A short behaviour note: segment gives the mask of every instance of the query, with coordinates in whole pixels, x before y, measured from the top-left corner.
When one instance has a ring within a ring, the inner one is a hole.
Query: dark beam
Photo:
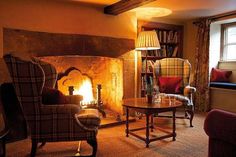
[[[104,8],[104,13],[106,14],[117,15],[130,10],[144,5],[154,1],[157,1],[155,0],[122,0],[118,2],[108,6]]]

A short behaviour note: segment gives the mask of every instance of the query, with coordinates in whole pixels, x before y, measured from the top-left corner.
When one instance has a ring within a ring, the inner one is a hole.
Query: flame
[[[87,103],[89,103],[95,99],[93,97],[92,84],[90,80],[84,80],[79,88],[80,89],[75,89],[74,93],[75,95],[78,94],[83,96],[83,100],[82,102],[86,104]]]

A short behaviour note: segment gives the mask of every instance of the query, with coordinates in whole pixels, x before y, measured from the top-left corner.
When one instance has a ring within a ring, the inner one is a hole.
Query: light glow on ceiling
[[[135,11],[138,19],[149,19],[159,17],[167,16],[171,14],[172,12],[171,10],[166,8],[152,7],[145,7],[141,8],[137,8],[132,10],[133,11]]]

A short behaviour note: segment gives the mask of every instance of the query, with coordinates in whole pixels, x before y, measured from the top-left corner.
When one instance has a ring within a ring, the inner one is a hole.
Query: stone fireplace
[[[72,86],[74,87],[74,94],[78,94],[83,95],[85,104],[97,100],[97,85],[101,84],[102,88],[101,97],[103,104],[105,108],[111,109],[115,112],[122,114],[123,82],[123,62],[120,58],[115,58],[92,56],[79,56],[76,55],[72,56],[54,56],[40,57],[42,60],[50,63],[56,67],[58,73],[63,73],[70,68],[73,67],[74,69],[69,72],[67,76],[62,77],[58,82],[58,89],[64,93],[64,94],[69,95],[69,87]]]
[[[74,94],[80,94],[84,96],[84,104],[97,100],[97,85],[101,83],[101,97],[104,107],[120,115],[123,113],[122,104],[122,99],[125,98],[134,97],[135,93],[134,54],[132,50],[134,49],[134,39],[118,38],[102,36],[98,36],[78,34],[67,34],[59,33],[39,32],[7,28],[3,28],[3,48],[4,52],[8,52],[15,51],[21,55],[30,54],[52,64],[56,67],[58,73],[62,74],[67,72],[70,68],[68,75],[58,81],[58,87],[64,94],[68,95],[70,86],[74,86]]]

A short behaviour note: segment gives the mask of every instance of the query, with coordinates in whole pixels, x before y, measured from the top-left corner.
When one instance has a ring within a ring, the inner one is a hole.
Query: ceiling
[[[231,11],[236,10],[236,0],[180,0],[158,0],[153,2],[152,2],[144,6],[142,6],[142,8],[147,7],[159,7],[166,8],[172,10],[172,14],[162,18],[178,20],[186,20],[193,19],[206,16],[210,16],[227,12]],[[105,6],[110,5],[119,1],[120,0],[72,0],[72,1],[88,3],[93,4],[103,5]],[[150,18],[155,19],[155,14],[152,15],[152,17],[148,17],[150,20]]]

